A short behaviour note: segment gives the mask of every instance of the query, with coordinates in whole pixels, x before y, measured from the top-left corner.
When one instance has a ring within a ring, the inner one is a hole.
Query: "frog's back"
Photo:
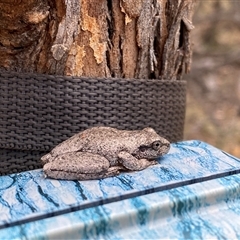
[[[123,142],[130,143],[127,141],[136,141],[142,131],[140,130],[131,130],[133,131],[127,130],[120,130],[115,128],[109,127],[99,126],[101,127],[95,127],[88,129],[84,130],[81,135],[81,138],[83,142],[87,142],[89,144],[94,144],[97,140],[99,144],[100,144],[104,142],[109,142],[107,143],[111,144],[111,141],[115,142],[115,145],[119,145],[116,143],[120,143]]]
[[[94,127],[84,130],[80,135],[81,141],[83,144],[88,143],[88,144],[92,142],[93,141],[102,141],[107,138],[115,138],[117,135],[119,130],[109,127],[99,126],[101,127]]]
[[[108,127],[94,127],[84,131],[81,136],[81,140],[83,148],[82,151],[89,151],[93,153],[97,153],[101,155],[107,155],[107,158],[115,158],[120,151],[124,150],[130,152],[137,148],[139,145],[140,141],[142,141],[141,132],[143,131],[139,130],[132,131],[126,130],[119,130],[114,128]]]

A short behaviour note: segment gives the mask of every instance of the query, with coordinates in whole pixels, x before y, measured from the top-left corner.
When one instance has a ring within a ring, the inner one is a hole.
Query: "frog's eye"
[[[152,147],[154,150],[158,150],[161,146],[162,145],[161,141],[156,141],[152,143]]]

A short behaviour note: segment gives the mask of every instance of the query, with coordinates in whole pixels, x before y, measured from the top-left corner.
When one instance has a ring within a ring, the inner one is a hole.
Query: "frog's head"
[[[141,141],[138,148],[135,151],[133,155],[137,158],[139,159],[143,158],[148,159],[155,159],[165,154],[169,151],[170,147],[170,142],[166,139],[160,136],[151,128],[144,128],[142,131],[146,137],[141,139],[144,139],[144,141]]]

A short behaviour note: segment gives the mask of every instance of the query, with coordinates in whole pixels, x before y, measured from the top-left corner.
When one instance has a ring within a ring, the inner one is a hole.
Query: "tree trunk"
[[[112,77],[129,78],[181,79],[182,75],[190,69],[191,56],[190,31],[194,28],[191,22],[193,11],[194,0],[72,0],[43,0],[39,1],[29,0],[0,0],[0,70],[46,73],[51,74],[70,75],[94,77]]]

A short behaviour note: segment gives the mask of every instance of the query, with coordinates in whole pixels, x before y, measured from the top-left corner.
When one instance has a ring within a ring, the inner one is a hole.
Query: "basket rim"
[[[81,80],[110,81],[124,81],[129,82],[127,81],[133,82],[131,81],[142,82],[152,82],[157,83],[155,82],[175,83],[184,84],[188,81],[184,79],[171,79],[173,80],[167,79],[159,79],[145,78],[147,79],[141,78],[131,78],[111,77],[94,77],[65,75],[56,75],[43,73],[23,72],[4,71],[0,71],[0,82],[3,77],[12,78],[14,77],[22,79],[26,78],[26,79],[30,78],[34,78],[44,80],[58,80],[62,79],[67,80],[69,81],[78,79]]]

